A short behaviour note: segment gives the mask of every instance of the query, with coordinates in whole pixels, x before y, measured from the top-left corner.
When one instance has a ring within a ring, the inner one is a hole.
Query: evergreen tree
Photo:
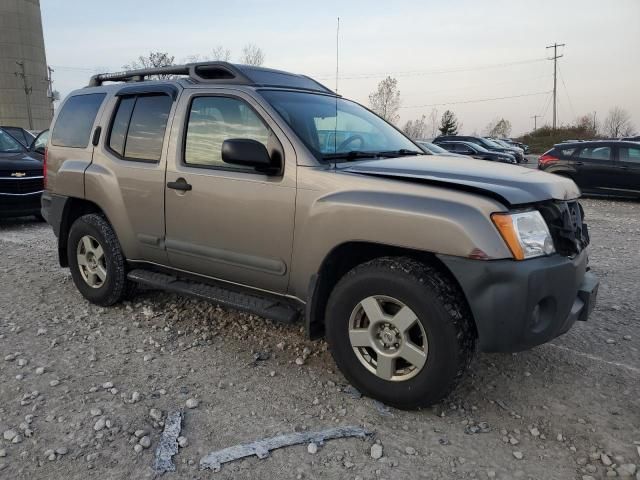
[[[438,129],[442,135],[456,135],[458,132],[458,121],[454,113],[450,110],[446,110],[443,115],[441,119],[441,124]]]

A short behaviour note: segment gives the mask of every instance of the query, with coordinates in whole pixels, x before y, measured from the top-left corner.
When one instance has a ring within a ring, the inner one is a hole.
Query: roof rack
[[[91,77],[88,87],[100,86],[105,82],[140,82],[153,75],[180,76],[186,76],[196,83],[217,83],[277,87],[284,87],[330,93],[335,93],[323,85],[307,76],[266,68],[215,61],[216,62],[203,62],[130,70],[118,72],[97,74]]]

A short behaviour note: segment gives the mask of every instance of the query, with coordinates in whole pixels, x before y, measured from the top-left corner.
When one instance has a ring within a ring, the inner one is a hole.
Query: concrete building
[[[49,84],[39,0],[0,0],[0,125],[19,126],[28,129],[42,130],[48,128],[51,121],[53,111],[49,93]]]

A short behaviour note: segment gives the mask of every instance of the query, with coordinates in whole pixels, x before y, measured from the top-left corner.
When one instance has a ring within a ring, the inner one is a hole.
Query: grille
[[[14,178],[0,177],[0,194],[23,194],[36,193],[42,191],[44,188],[43,178],[31,178],[27,177],[19,178]]]
[[[543,205],[540,210],[547,223],[558,253],[568,256],[574,256],[584,250],[588,245],[590,241],[588,227],[584,220],[584,210],[578,201],[564,201],[562,202],[555,202]]]

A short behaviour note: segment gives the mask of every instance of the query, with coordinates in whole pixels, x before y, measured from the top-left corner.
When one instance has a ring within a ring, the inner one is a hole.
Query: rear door
[[[588,191],[604,193],[617,186],[619,179],[619,171],[618,167],[614,161],[613,150],[611,144],[588,144],[580,148],[574,155],[573,160],[576,171],[576,182],[581,189]]]
[[[101,207],[114,227],[126,257],[130,260],[142,260],[166,265],[168,261],[164,245],[165,226],[164,219],[164,191],[166,162],[167,134],[175,103],[179,94],[178,88],[172,85],[154,86],[141,85],[124,87],[109,99],[108,112],[101,121],[102,139],[94,154],[93,162],[85,173],[86,197]]]
[[[619,177],[620,181],[619,188],[635,195],[640,193],[640,145],[636,146],[626,145],[622,145],[617,148],[617,159],[621,173]]]

